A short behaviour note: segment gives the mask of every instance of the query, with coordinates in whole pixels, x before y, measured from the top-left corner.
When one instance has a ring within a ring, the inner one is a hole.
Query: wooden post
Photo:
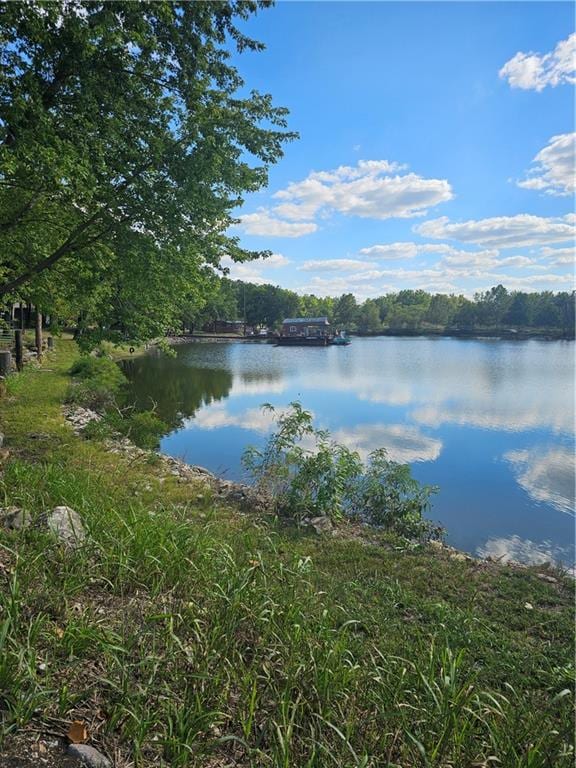
[[[37,306],[36,308],[36,316],[35,337],[35,341],[37,353],[37,360],[41,362],[42,356],[42,314]]]
[[[12,356],[10,351],[6,351],[2,350],[0,353],[0,376],[7,377],[11,371],[12,361]]]
[[[49,351],[53,350],[54,346],[54,340],[52,336],[48,336],[47,339],[47,347]]]
[[[21,372],[23,365],[23,333],[21,329],[15,329],[15,357],[17,370]]]

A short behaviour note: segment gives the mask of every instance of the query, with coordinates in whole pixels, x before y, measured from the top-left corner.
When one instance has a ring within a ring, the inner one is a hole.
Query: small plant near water
[[[107,357],[82,356],[71,366],[69,373],[76,380],[69,386],[66,397],[66,403],[85,407],[103,414],[104,418],[99,421],[90,422],[84,429],[85,437],[93,439],[103,439],[121,435],[127,437],[140,448],[153,449],[157,447],[161,435],[167,431],[167,425],[152,411],[136,411],[132,408],[120,408],[117,402],[123,386],[127,383],[127,379],[114,361]]]
[[[243,462],[262,491],[272,499],[278,513],[291,517],[300,523],[305,517],[324,516],[337,520],[347,517],[357,518],[407,537],[422,539],[440,535],[440,529],[423,518],[423,513],[430,508],[430,496],[437,491],[435,487],[422,485],[411,476],[410,467],[390,460],[384,447],[372,452],[364,463],[358,453],[332,440],[329,432],[314,427],[312,414],[294,401],[285,412],[276,412],[273,406],[266,404],[262,408],[273,413],[277,427],[263,449],[249,447],[244,453]]]
[[[69,371],[74,380],[68,388],[66,395],[66,402],[73,405],[82,406],[101,413],[114,405],[115,396],[126,382],[126,379],[118,366],[111,359],[104,357],[83,356],[74,362]]]
[[[156,449],[161,436],[166,433],[168,426],[152,411],[132,412],[117,410],[106,413],[103,424],[113,433],[118,433],[128,438],[139,447],[147,449]]]

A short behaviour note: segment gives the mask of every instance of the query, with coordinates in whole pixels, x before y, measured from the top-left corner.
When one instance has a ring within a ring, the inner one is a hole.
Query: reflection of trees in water
[[[256,370],[254,371],[244,371],[239,374],[240,380],[243,384],[262,383],[275,383],[284,380],[284,373],[280,370],[275,371],[273,370],[262,371]]]
[[[155,405],[158,416],[172,428],[178,427],[183,417],[192,417],[200,407],[227,397],[232,387],[233,377],[229,371],[222,370],[191,368],[183,364],[181,360],[160,354],[152,354],[139,358],[127,360],[122,363],[123,370],[129,381],[125,394],[125,403],[134,404],[138,410],[147,410]]]

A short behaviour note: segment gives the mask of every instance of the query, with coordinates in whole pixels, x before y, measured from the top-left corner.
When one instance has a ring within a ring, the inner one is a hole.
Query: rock
[[[462,561],[462,562],[470,560],[471,558],[463,553],[456,551],[450,553],[450,559],[452,559],[458,561]]]
[[[79,759],[83,765],[88,766],[88,768],[112,768],[112,764],[105,756],[92,746],[84,744],[70,744],[68,747],[68,753],[73,756]]]
[[[208,476],[213,478],[214,477],[213,473],[202,467],[197,465],[194,465],[189,468],[193,471],[193,472],[199,474]],[[1,447],[1,442],[0,445]]]
[[[309,524],[318,534],[330,532],[332,529],[332,522],[328,516],[321,516],[310,519]]]
[[[21,530],[26,528],[30,525],[31,519],[30,514],[20,508],[13,506],[4,508],[0,508],[0,518],[2,526],[8,530]]]
[[[85,530],[80,517],[77,512],[66,506],[58,506],[47,516],[47,525],[49,530],[67,547],[73,549],[77,548],[84,542],[86,535]]]
[[[550,575],[543,573],[537,573],[536,576],[540,579],[547,582],[552,583],[558,583],[558,579]]]
[[[524,605],[524,607],[526,610],[530,610],[530,611],[534,609],[532,604],[530,602],[526,602]]]
[[[43,441],[41,440],[48,440],[50,439],[50,435],[46,433],[38,432],[31,432],[26,436],[30,439]]]

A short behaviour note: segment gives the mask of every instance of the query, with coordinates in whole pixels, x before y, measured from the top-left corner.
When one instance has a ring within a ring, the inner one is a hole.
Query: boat
[[[283,321],[281,333],[276,337],[276,345],[281,346],[320,346],[325,347],[331,345],[343,346],[348,345],[352,342],[346,335],[344,331],[333,332],[327,317],[319,317],[317,318],[288,318]]]
[[[351,339],[347,337],[344,333],[339,333],[332,338],[330,344],[338,346],[346,346],[351,344]]]
[[[330,324],[327,317],[307,318],[288,318],[284,319],[280,334],[276,340],[277,345],[284,346],[327,346],[331,343],[333,336],[330,328]]]

